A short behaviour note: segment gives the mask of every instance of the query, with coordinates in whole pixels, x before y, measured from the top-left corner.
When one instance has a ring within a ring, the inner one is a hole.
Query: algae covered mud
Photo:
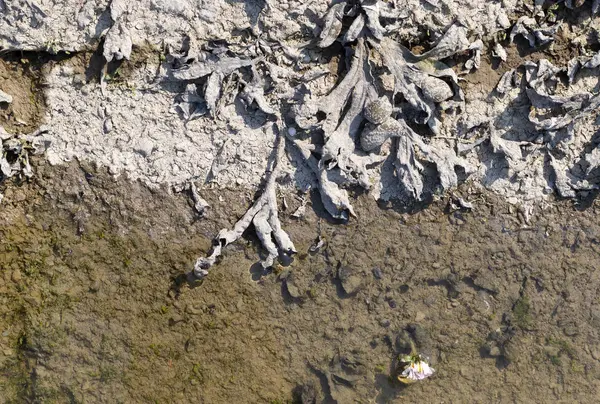
[[[280,217],[299,251],[291,265],[265,274],[257,263],[259,241],[252,237],[227,247],[218,266],[200,283],[187,276],[193,258],[209,249],[216,229],[231,226],[253,200],[253,194],[240,189],[205,192],[212,211],[200,221],[188,197],[113,178],[106,171],[73,164],[61,169],[40,164],[31,183],[7,185],[0,232],[0,300],[0,387],[3,402],[246,402],[250,403],[397,402],[424,400],[431,402],[592,402],[597,398],[600,376],[600,307],[598,303],[600,230],[596,202],[581,212],[566,203],[552,204],[526,221],[523,212],[480,190],[471,189],[472,210],[458,207],[456,199],[465,189],[418,212],[404,213],[377,205],[365,195],[354,200],[362,215],[345,225],[329,222],[316,194],[301,220],[290,216],[302,202],[294,195],[286,195],[289,207]],[[413,342],[431,361],[436,373],[426,381],[406,386],[396,380],[398,355],[405,354]]]
[[[59,0],[0,2],[0,300],[0,398],[5,402],[392,402],[405,400],[443,402],[593,402],[598,395],[600,369],[597,195],[599,166],[598,107],[600,1],[357,0],[337,1],[148,0],[140,2]],[[418,358],[426,357],[435,371],[432,377],[412,385],[400,384],[401,362]]]

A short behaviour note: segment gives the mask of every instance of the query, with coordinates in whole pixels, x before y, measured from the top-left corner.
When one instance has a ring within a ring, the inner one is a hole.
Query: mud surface
[[[449,209],[447,200],[438,201],[427,209],[410,215],[382,209],[367,196],[356,199],[358,218],[345,225],[331,223],[321,213],[321,206],[308,204],[305,218],[298,220],[289,216],[300,203],[296,195],[286,195],[289,208],[280,215],[299,252],[291,266],[264,275],[252,269],[257,259],[257,240],[248,239],[228,247],[222,261],[200,285],[185,277],[195,258],[209,250],[211,236],[243,214],[254,196],[243,190],[202,191],[212,207],[207,219],[196,218],[188,195],[153,190],[78,164],[59,169],[38,163],[33,183],[4,183],[0,225],[0,387],[4,402],[132,402],[283,403],[314,395],[317,402],[398,402],[422,400],[432,402],[514,402],[594,402],[599,393],[600,367],[599,243],[598,208],[595,203],[580,211],[565,203],[555,203],[526,222],[520,211],[466,185],[460,192],[476,205],[474,211]],[[430,357],[437,375],[421,383],[407,386],[395,382],[395,359],[412,341]],[[319,235],[326,243],[317,251],[310,250]]]
[[[12,97],[12,102],[8,104],[4,103],[0,105],[0,126],[13,133],[22,132],[30,132],[37,128],[43,120],[45,111],[45,102],[43,93],[38,90],[41,86],[42,76],[41,71],[43,64],[34,54],[13,53],[4,58],[0,59],[0,89]]]

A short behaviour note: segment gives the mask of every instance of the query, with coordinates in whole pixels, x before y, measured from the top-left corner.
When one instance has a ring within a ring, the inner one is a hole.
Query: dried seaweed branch
[[[13,135],[8,133],[0,125],[0,179],[10,178],[16,175],[23,175],[29,179],[33,174],[33,170],[29,162],[29,156],[42,154],[47,149],[48,143],[44,135],[49,131],[49,127],[43,126],[30,134]]]
[[[239,239],[247,228],[252,224],[255,228],[256,233],[268,253],[266,258],[260,262],[264,268],[272,266],[280,250],[283,254],[290,255],[294,254],[296,250],[291,240],[287,234],[281,227],[278,215],[278,210],[276,198],[276,179],[281,169],[281,160],[284,155],[285,138],[278,134],[276,139],[275,152],[272,169],[267,171],[267,181],[263,193],[237,222],[231,230],[227,229],[222,229],[214,239],[212,252],[206,257],[202,257],[197,260],[193,271],[194,275],[200,279],[208,275],[209,268],[216,263],[217,258],[222,254],[223,248]],[[276,133],[278,133],[278,127],[274,124]]]
[[[124,21],[123,17],[127,12],[127,4],[125,0],[113,0],[110,5],[110,14],[113,24],[106,34],[103,49],[103,55],[107,63],[113,60],[129,59],[132,51],[132,42],[131,37]]]

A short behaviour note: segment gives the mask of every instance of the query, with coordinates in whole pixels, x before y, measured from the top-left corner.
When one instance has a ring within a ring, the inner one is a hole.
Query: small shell
[[[372,102],[367,105],[364,110],[364,117],[370,122],[376,125],[382,124],[391,116],[393,108],[390,102],[387,97],[383,96],[378,99]]]

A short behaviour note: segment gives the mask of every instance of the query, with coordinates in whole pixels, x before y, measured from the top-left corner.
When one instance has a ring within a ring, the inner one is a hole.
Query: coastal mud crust
[[[114,179],[103,170],[74,162],[63,168],[36,163],[36,175],[28,184],[3,183],[0,223],[0,388],[4,402],[290,402],[302,392],[320,402],[463,401],[502,402],[596,401],[600,372],[600,308],[598,304],[600,231],[596,203],[579,212],[569,203],[554,203],[526,220],[522,212],[483,192],[460,190],[474,206],[474,210],[460,209],[455,199],[435,201],[428,209],[410,215],[379,207],[371,198],[359,196],[354,203],[361,214],[344,226],[322,218],[322,207],[308,203],[305,218],[293,219],[291,215],[301,203],[295,195],[286,194],[289,209],[281,212],[281,219],[299,251],[292,265],[266,274],[255,271],[258,243],[252,238],[236,242],[226,250],[218,267],[200,284],[185,277],[196,256],[207,253],[216,230],[233,225],[251,203],[253,194],[239,189],[200,191],[211,207],[206,218],[197,219],[189,195],[150,189],[124,178]],[[411,338],[430,359],[437,374],[427,381],[406,387],[395,382],[395,359]]]

